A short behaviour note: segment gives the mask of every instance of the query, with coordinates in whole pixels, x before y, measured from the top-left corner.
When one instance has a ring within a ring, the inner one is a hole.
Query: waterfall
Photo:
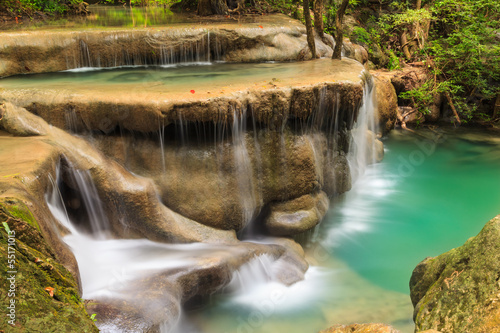
[[[61,167],[57,166],[56,171],[56,175],[55,180],[50,173],[48,176],[50,182],[52,186],[52,191],[47,193],[45,197],[49,209],[54,217],[58,220],[60,224],[64,227],[72,234],[77,234],[78,232],[70,220],[58,185],[58,181],[60,181],[60,168]]]
[[[374,100],[375,96],[374,92],[375,90],[371,77],[369,77],[363,91],[363,102],[360,108],[353,128],[351,131],[348,158],[349,165],[351,172],[352,183],[364,174],[367,165],[372,164],[376,162],[377,142],[376,137],[375,116],[374,112],[375,108],[375,104]]]
[[[56,219],[73,234],[81,234],[82,230],[90,234],[94,239],[105,239],[111,227],[109,221],[102,203],[97,192],[95,185],[88,171],[79,170],[69,167],[65,170],[67,177],[63,181],[59,166],[58,166],[55,180],[49,175],[53,188],[51,193],[46,195],[46,200],[49,208]],[[71,221],[71,217],[79,221]]]
[[[233,110],[233,117],[232,136],[234,148],[234,158],[236,177],[238,185],[240,201],[243,211],[242,221],[244,227],[253,219],[259,198],[256,197],[256,190],[253,181],[254,180],[252,163],[248,153],[245,137],[246,127],[246,109],[242,109],[241,116],[237,110]]]

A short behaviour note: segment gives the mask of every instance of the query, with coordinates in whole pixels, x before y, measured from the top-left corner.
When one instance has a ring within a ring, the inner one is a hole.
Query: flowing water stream
[[[391,324],[405,333],[413,332],[412,313],[408,284],[413,268],[427,256],[434,256],[461,245],[470,237],[477,234],[485,222],[497,214],[500,197],[500,141],[497,135],[478,130],[420,130],[418,135],[394,130],[385,140],[385,158],[381,163],[365,166],[370,156],[365,155],[366,131],[361,128],[373,127],[370,112],[374,109],[367,86],[357,129],[353,130],[352,149],[349,159],[355,181],[352,191],[333,199],[329,213],[321,225],[296,239],[304,246],[310,267],[304,280],[288,287],[277,282],[274,276],[282,264],[265,255],[257,257],[235,272],[232,281],[223,292],[201,302],[188,304],[178,324],[165,326],[164,332],[175,331],[179,333],[264,332],[316,332],[331,325],[359,322],[382,322]],[[104,297],[128,299],[127,287],[130,282],[169,269],[176,269],[197,264],[193,258],[224,250],[216,246],[203,244],[177,245],[160,244],[146,240],[116,240],[106,236],[106,217],[91,179],[85,171],[72,170],[70,177],[81,193],[91,230],[80,230],[68,214],[57,189],[46,199],[52,212],[70,232],[64,239],[73,250],[80,267],[84,297],[96,299]],[[235,156],[240,176],[249,173],[245,143],[239,139],[245,127],[242,119],[235,114],[233,128]],[[251,209],[257,200],[245,178],[238,180],[245,221],[252,218]],[[100,327],[106,332],[119,332],[111,327]],[[52,80],[69,74],[51,74]],[[287,65],[278,65],[277,69],[289,70]],[[209,67],[201,71],[211,77]],[[93,78],[104,72],[90,73]],[[25,83],[19,78],[12,78],[21,84]],[[216,71],[227,68],[214,66]],[[237,64],[234,69],[245,69]]]
[[[391,324],[404,333],[413,332],[412,312],[408,285],[413,268],[426,257],[438,255],[463,244],[468,238],[477,234],[488,220],[497,214],[500,200],[500,142],[498,135],[468,130],[449,130],[437,136],[431,131],[420,131],[435,140],[429,140],[406,132],[394,131],[385,139],[386,155],[381,163],[370,166],[349,192],[333,201],[329,214],[320,227],[302,240],[306,247],[309,261],[312,265],[303,281],[289,288],[269,283],[255,286],[251,293],[234,292],[211,299],[205,308],[191,311],[186,321],[192,324],[183,328],[182,332],[202,332],[206,333],[233,332],[316,332],[333,324],[372,322],[382,322]]]
[[[385,140],[385,158],[381,163],[365,166],[372,157],[365,154],[368,133],[363,128],[374,128],[370,114],[373,109],[369,88],[365,88],[364,102],[358,120],[361,128],[355,129],[348,158],[356,182],[348,193],[333,199],[330,210],[321,225],[296,239],[304,246],[310,267],[303,281],[287,286],[276,282],[275,276],[283,263],[266,255],[258,256],[234,272],[232,281],[223,292],[201,302],[187,304],[179,323],[164,325],[162,332],[191,333],[252,332],[256,333],[279,332],[316,332],[334,324],[381,322],[391,324],[405,333],[413,332],[412,313],[408,284],[413,268],[426,256],[434,256],[461,245],[470,237],[476,235],[486,222],[498,213],[500,198],[500,141],[497,134],[489,134],[484,131],[446,129],[438,131],[420,130],[416,136],[407,132],[393,131]],[[109,222],[92,180],[88,172],[69,168],[67,178],[79,195],[80,202],[64,202],[60,175],[52,179],[55,188],[46,198],[51,211],[67,231],[63,239],[72,249],[79,264],[84,298],[95,299],[105,298],[130,299],[129,284],[136,280],[167,270],[175,270],[196,264],[211,253],[228,252],[223,247],[205,244],[162,244],[143,239],[112,239],[107,233]],[[214,64],[208,51],[205,58],[191,58],[198,66],[181,65],[115,69],[83,68],[73,71],[33,75],[27,80],[25,75],[2,79],[2,86],[18,89],[36,89],[41,86],[56,91],[77,90],[93,95],[97,90],[110,95],[117,90],[146,90],[188,95],[231,92],[230,79],[235,76],[247,86],[267,88],[321,73],[329,59],[300,63]],[[233,156],[239,178],[237,183],[244,221],[251,221],[256,215],[255,206],[262,200],[248,179],[251,175],[248,148],[243,137],[247,120],[245,112],[234,115],[231,135],[235,147]],[[99,25],[141,25],[176,23],[167,12],[134,12],[124,9],[117,12],[115,21],[105,12],[101,23],[97,10],[94,16]],[[165,172],[165,127],[159,122],[158,133],[162,168]],[[67,205],[83,206],[87,209],[82,216],[90,222],[88,229],[80,227],[78,209],[66,210]],[[185,140],[183,129],[188,123],[180,116],[178,123],[183,145]],[[105,332],[117,332],[116,327],[100,327]],[[173,312],[165,311],[165,316],[177,316],[175,306]],[[266,240],[248,239],[245,241],[262,242]],[[256,142],[254,149],[260,154],[260,148]],[[322,103],[325,93],[324,89],[320,93]],[[211,40],[207,35],[207,49]],[[330,134],[339,132],[335,127]],[[332,121],[331,127],[339,125]]]

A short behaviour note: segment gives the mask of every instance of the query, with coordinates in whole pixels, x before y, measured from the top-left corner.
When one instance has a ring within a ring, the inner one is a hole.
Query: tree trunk
[[[228,7],[225,0],[199,0],[198,3],[197,13],[201,16],[216,15],[224,15],[228,14]]]
[[[324,5],[323,0],[314,0],[314,5],[313,3],[314,11],[314,27],[317,34],[322,40],[324,36],[323,29],[324,31],[323,17]]]
[[[336,44],[333,52],[332,59],[341,59],[341,53],[343,41],[343,30],[342,26],[344,13],[345,13],[348,3],[349,0],[342,0],[341,6],[340,7],[337,11],[335,21],[336,29],[336,33],[335,40]]]
[[[309,0],[303,0],[303,11],[306,25],[307,39],[308,44],[312,55],[312,59],[318,58],[316,56],[315,42],[314,39],[314,32],[312,26],[310,11],[309,6]]]
[[[451,98],[451,97],[448,92],[444,94],[445,95],[453,112],[456,119],[459,124],[461,124],[461,120],[460,119],[457,111]]]
[[[408,47],[409,42],[407,40],[406,30],[405,32],[404,30],[400,37],[400,41],[404,54],[408,61],[409,61],[412,59],[411,54]]]

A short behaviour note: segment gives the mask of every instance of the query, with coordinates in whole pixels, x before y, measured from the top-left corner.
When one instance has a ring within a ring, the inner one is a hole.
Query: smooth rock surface
[[[265,222],[265,224],[270,233],[277,236],[288,236],[302,233],[316,226],[324,217],[329,207],[329,203],[328,196],[322,191],[318,193],[305,195],[285,202],[274,203],[270,205],[270,213]]]

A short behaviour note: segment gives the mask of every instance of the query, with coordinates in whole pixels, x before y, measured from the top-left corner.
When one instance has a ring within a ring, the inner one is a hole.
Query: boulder
[[[320,222],[327,212],[329,205],[328,196],[322,191],[318,193],[305,195],[295,199],[284,202],[274,203],[270,204],[270,212],[265,221],[265,225],[270,233],[277,236],[287,236],[299,234],[313,228]]]
[[[375,80],[376,108],[375,116],[379,131],[383,135],[387,134],[394,126],[397,119],[398,101],[395,89],[391,81],[387,76],[379,75],[373,73],[374,80]]]
[[[489,221],[478,235],[470,239],[462,246],[451,250],[434,258],[427,258],[417,265],[410,280],[410,287],[411,299],[414,306],[414,317],[416,332],[427,330],[435,330],[445,332],[500,332],[500,215]]]

